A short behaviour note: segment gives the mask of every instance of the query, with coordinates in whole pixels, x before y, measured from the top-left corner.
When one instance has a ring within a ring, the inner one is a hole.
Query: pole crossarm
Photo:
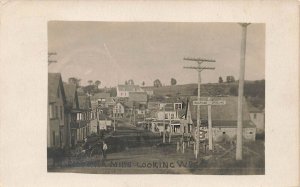
[[[215,60],[211,59],[203,58],[199,58],[185,57],[184,60],[189,61],[204,62],[217,62]]]
[[[239,23],[240,26],[245,27],[246,27],[252,23]]]
[[[185,57],[184,60],[197,62],[197,65],[199,66],[186,66],[183,68],[190,69],[194,69],[198,71],[198,91],[197,102],[200,102],[201,94],[201,72],[204,70],[214,70],[215,68],[213,67],[201,66],[202,63],[207,62],[216,62],[215,60],[203,58],[197,58]],[[200,130],[201,118],[200,109],[200,105],[197,105],[197,120],[196,135],[195,133],[196,139],[196,143],[194,151],[195,155],[196,160],[197,159],[200,152],[199,146],[200,144]]]
[[[188,66],[184,66],[185,69],[193,69],[204,70],[205,69],[209,70],[213,70],[216,68],[212,67],[196,67]]]

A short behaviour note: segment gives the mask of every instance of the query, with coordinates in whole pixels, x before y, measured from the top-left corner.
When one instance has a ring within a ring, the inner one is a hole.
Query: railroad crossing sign
[[[225,105],[226,103],[226,101],[224,100],[210,100],[202,101],[204,100],[200,101],[202,100],[199,101],[195,100],[197,101],[193,101],[193,105]]]
[[[208,96],[208,100],[203,100],[197,101],[199,100],[193,101],[193,105],[207,105],[208,107],[208,127],[209,143],[209,150],[212,150],[213,149],[212,142],[213,137],[212,136],[212,127],[211,110],[211,106],[214,105],[225,105],[226,103],[226,101],[224,100],[211,100],[210,96],[209,98]]]

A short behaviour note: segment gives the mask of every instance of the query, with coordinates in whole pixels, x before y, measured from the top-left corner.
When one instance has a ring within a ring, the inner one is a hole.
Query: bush
[[[64,157],[66,151],[64,149],[60,148],[52,147],[54,148],[47,148],[47,158],[59,159],[60,158]]]
[[[262,134],[256,134],[256,140],[264,140],[265,138],[265,133],[260,133]]]

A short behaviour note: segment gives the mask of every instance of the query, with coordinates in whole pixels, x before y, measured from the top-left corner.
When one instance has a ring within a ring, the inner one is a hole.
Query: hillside
[[[143,88],[153,90],[154,95],[158,96],[179,97],[192,96],[196,96],[198,92],[197,90],[198,88],[197,84],[186,84],[184,85],[165,86],[159,87],[141,87]],[[238,81],[230,83],[213,83],[201,84],[201,96],[218,96],[231,95],[238,96]],[[257,107],[264,107],[265,91],[265,80],[259,80],[255,81],[245,81],[244,94],[253,105]]]
[[[197,94],[198,85],[196,84],[187,84],[183,85],[166,86],[158,87],[142,87],[144,88],[153,90],[154,94],[155,95],[172,97],[173,96],[196,96]],[[201,95],[205,96],[206,95],[231,95],[230,92],[230,88],[233,87],[237,87],[237,83],[210,83],[208,84],[201,84]]]

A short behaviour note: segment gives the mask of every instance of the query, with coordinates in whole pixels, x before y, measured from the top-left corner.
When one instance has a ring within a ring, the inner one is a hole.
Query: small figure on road
[[[106,159],[106,152],[108,148],[106,143],[103,141],[103,147],[102,148],[103,152],[102,150],[103,155],[103,159]]]

